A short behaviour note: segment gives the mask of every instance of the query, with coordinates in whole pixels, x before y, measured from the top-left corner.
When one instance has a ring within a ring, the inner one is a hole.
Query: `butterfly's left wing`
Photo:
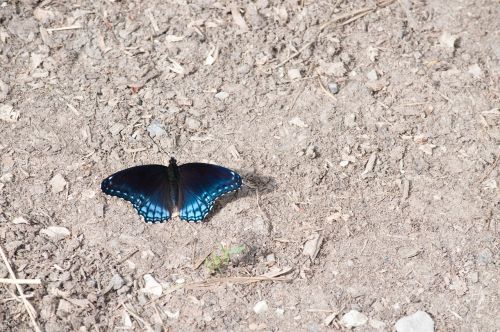
[[[199,221],[203,220],[213,207],[215,200],[221,196],[237,189],[241,186],[241,177],[235,172],[229,169],[216,165],[200,163],[188,163],[179,166],[180,179],[179,180],[179,199],[178,208],[180,218],[187,221]]]
[[[101,186],[102,191],[108,195],[120,197],[130,202],[140,215],[144,217],[145,221],[154,223],[167,221],[171,216],[171,208],[168,206],[170,201],[170,187],[168,181],[167,167],[162,165],[143,165],[126,169],[118,172],[110,176],[102,181]]]

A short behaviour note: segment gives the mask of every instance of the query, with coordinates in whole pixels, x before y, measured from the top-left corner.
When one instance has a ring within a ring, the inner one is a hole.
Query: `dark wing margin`
[[[172,212],[168,205],[170,195],[168,181],[167,167],[162,165],[144,165],[137,166],[120,171],[104,179],[101,184],[101,188],[104,193],[124,199],[131,203],[140,215],[144,217],[145,221],[149,223],[164,222],[170,219]]]
[[[204,219],[212,209],[216,200],[223,195],[236,190],[240,187],[242,182],[239,174],[227,168],[216,165],[200,163],[187,163],[179,166],[180,178],[179,182],[180,194],[178,206],[180,218],[187,221],[192,221],[196,222]]]

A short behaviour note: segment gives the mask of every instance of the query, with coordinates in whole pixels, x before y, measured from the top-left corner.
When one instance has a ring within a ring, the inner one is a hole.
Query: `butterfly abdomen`
[[[167,169],[168,185],[168,189],[169,193],[167,196],[168,201],[167,204],[172,211],[176,210],[179,202],[179,185],[180,175],[179,168],[174,158],[171,158]]]

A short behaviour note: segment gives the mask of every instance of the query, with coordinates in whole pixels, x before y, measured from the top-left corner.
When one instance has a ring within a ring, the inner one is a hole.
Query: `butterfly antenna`
[[[147,135],[150,139],[158,148],[160,150],[167,155],[171,156],[170,155],[172,154],[170,154],[163,149],[149,134]]]

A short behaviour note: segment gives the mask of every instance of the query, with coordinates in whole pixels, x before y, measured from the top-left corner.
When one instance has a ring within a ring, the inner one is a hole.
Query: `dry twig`
[[[26,297],[20,285],[16,283],[16,287],[24,304],[32,323],[33,327],[37,332],[41,332],[41,330],[36,320],[36,312],[34,308],[31,304],[26,298]],[[16,280],[16,275],[12,269],[10,264],[4,252],[2,247],[0,245],[0,255],[1,255],[4,262],[12,279]]]
[[[23,279],[5,278],[0,278],[0,283],[11,284],[41,284],[41,280],[39,279]]]

